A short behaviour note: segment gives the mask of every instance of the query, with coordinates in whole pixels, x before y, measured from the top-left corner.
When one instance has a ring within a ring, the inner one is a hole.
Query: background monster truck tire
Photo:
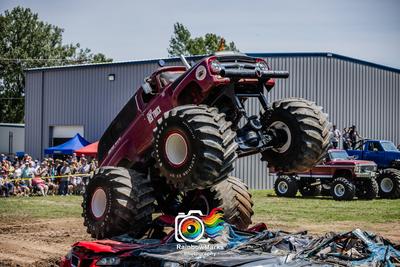
[[[379,188],[377,181],[374,179],[369,179],[364,181],[358,186],[356,196],[357,194],[358,199],[372,200],[378,196]]]
[[[223,209],[225,221],[243,230],[247,229],[251,222],[251,218],[254,213],[252,209],[253,203],[251,197],[253,196],[248,192],[248,188],[240,179],[230,176],[228,178],[215,185],[210,188],[203,190],[197,190],[189,192],[186,196],[184,202],[187,210],[201,210],[203,214],[207,214],[214,208],[219,207]]]
[[[232,123],[225,120],[225,114],[219,113],[217,108],[200,105],[183,105],[175,108],[165,113],[162,118],[158,121],[156,129],[154,133],[154,144],[155,158],[160,169],[162,176],[166,177],[167,182],[184,191],[196,189],[204,189],[213,185],[227,178],[228,174],[233,170],[233,164],[237,157],[236,150],[238,146],[235,141],[236,133],[230,129]]]
[[[153,190],[145,174],[119,167],[104,167],[97,170],[87,186],[82,205],[83,210],[84,224],[87,228],[87,232],[93,237],[99,239],[106,238],[125,233],[129,233],[138,238],[145,234],[152,219],[154,200],[153,195]]]
[[[383,198],[400,198],[400,170],[394,169],[384,169],[381,174],[379,174],[377,179],[379,186],[379,196]]]
[[[300,192],[302,196],[308,197],[317,196],[321,194],[322,186],[320,185],[310,185],[316,182],[316,180],[314,179],[310,179],[304,180],[306,179],[300,179],[298,189],[299,187],[299,192]]]
[[[298,184],[297,179],[293,176],[279,176],[276,180],[274,184],[274,190],[277,196],[284,197],[295,197],[297,193],[298,189]]]
[[[333,181],[331,189],[331,193],[332,197],[336,200],[351,200],[354,198],[356,190],[355,186],[352,182],[347,179],[343,177],[338,177]]]
[[[268,161],[268,165],[274,167],[275,170],[285,172],[304,172],[308,170],[321,160],[324,156],[329,146],[329,134],[330,124],[327,119],[327,115],[322,112],[322,108],[315,105],[315,103],[299,98],[289,98],[273,102],[272,108],[272,114],[264,120],[264,124],[267,128],[277,130],[281,133],[285,131],[286,137],[272,149],[267,150],[262,153],[262,159]]]

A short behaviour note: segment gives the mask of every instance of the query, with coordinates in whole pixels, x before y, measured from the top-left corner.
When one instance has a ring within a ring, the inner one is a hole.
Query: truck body
[[[363,140],[360,144],[356,150],[347,150],[347,152],[350,156],[354,156],[356,159],[373,161],[377,164],[379,169],[394,168],[400,168],[400,152],[391,141],[383,140],[375,140],[369,139],[367,140]]]

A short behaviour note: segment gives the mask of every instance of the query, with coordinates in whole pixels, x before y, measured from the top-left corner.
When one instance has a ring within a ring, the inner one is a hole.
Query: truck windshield
[[[381,142],[382,147],[384,151],[398,151],[398,150],[392,142]]]
[[[338,159],[348,159],[349,156],[348,155],[346,151],[331,151],[329,152],[330,158],[331,160]]]

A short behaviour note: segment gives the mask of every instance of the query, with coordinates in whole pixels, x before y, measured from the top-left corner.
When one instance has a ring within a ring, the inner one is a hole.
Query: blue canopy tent
[[[48,155],[58,154],[63,155],[70,155],[75,152],[74,151],[90,144],[90,142],[89,142],[83,138],[80,134],[76,134],[75,136],[66,142],[60,145],[52,147],[50,147],[44,150],[44,153]]]

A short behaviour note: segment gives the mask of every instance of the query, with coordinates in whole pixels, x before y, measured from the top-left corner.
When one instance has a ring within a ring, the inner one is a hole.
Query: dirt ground
[[[32,220],[18,221],[4,221],[4,218],[0,223],[0,266],[58,266],[60,257],[66,254],[72,244],[79,240],[90,240],[90,236],[86,232],[82,224],[82,218],[68,218],[66,219]]]
[[[72,244],[77,241],[91,239],[83,227],[81,218],[73,218],[55,219],[39,220],[29,219],[21,221],[9,220],[5,222],[4,217],[0,222],[0,266],[58,266],[60,257],[66,254]],[[306,223],[295,226],[288,227],[279,222],[270,221],[268,225],[270,229],[280,229],[292,231],[307,230],[313,234],[321,234],[335,229],[335,231],[344,231],[352,229],[355,227],[351,222],[347,223],[343,222],[340,223],[319,225]],[[400,242],[400,224],[396,223],[365,225],[363,229],[376,232],[398,243]],[[258,221],[263,218],[254,218]]]

